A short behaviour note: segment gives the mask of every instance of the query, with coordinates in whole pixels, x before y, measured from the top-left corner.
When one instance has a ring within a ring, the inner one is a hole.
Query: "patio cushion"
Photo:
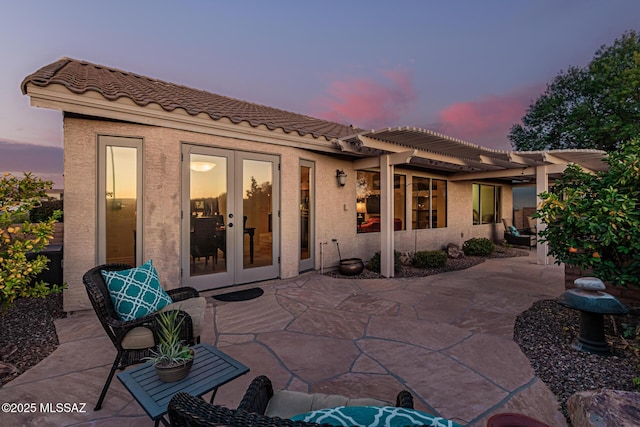
[[[517,230],[515,226],[511,225],[510,227],[509,225],[509,232],[514,235],[514,236],[519,237],[521,236],[520,232]]]
[[[367,427],[384,426],[393,427],[416,426],[427,426],[450,427],[459,426],[458,423],[423,412],[412,409],[386,406],[381,407],[379,406],[342,406],[340,407],[328,408],[294,416],[291,420],[329,424],[337,426],[358,426]]]
[[[100,271],[106,284],[115,309],[122,321],[134,320],[155,312],[174,301],[169,296],[160,285],[157,273],[150,260],[141,266],[127,270],[113,271]]]
[[[161,311],[166,311],[179,309],[188,313],[192,320],[193,332],[193,336],[197,337],[201,335],[204,325],[205,312],[207,303],[205,297],[197,297],[175,302],[164,307]],[[123,348],[131,350],[136,349],[144,349],[154,346],[154,338],[151,330],[144,327],[136,327],[129,331],[122,340],[122,344]]]
[[[264,415],[271,417],[290,418],[295,415],[312,411],[339,406],[389,406],[391,402],[368,398],[358,398],[352,399],[345,396],[324,394],[320,393],[310,394],[295,391],[285,390],[278,390],[272,396],[265,410]]]

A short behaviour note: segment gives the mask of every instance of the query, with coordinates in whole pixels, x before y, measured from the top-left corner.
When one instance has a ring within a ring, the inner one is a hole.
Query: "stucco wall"
[[[315,162],[315,268],[320,269],[322,262],[326,269],[337,265],[339,260],[337,248],[331,239],[338,238],[342,258],[356,257],[369,258],[380,248],[380,233],[356,234],[356,174],[351,162],[326,155],[297,148],[213,135],[149,126],[66,117],[64,121],[65,179],[65,204],[64,279],[68,286],[64,296],[65,311],[73,311],[91,308],[81,280],[84,272],[96,265],[97,205],[97,136],[101,134],[115,136],[143,138],[143,237],[137,241],[143,245],[143,259],[153,259],[164,287],[170,289],[180,286],[180,279],[181,143],[187,143],[250,152],[278,155],[281,163],[280,180],[281,211],[280,226],[280,277],[286,278],[298,275],[299,225],[299,163],[301,159]],[[450,242],[459,244],[471,237],[494,237],[502,234],[502,225],[473,226],[471,215],[471,183],[448,182],[448,227],[440,229],[395,232],[395,245],[397,250],[438,249]],[[511,192],[507,188],[503,192],[503,212],[511,212]],[[346,185],[340,188],[336,181],[336,169],[343,169],[347,175]],[[407,183],[411,182],[410,171],[401,171],[407,174]],[[300,146],[304,146],[305,139],[300,137]],[[436,175],[420,174],[440,178]],[[320,249],[322,243],[323,259]]]

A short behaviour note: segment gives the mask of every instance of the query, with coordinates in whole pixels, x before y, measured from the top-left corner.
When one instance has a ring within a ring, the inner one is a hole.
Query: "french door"
[[[183,144],[182,149],[182,285],[192,286],[199,290],[203,290],[279,277],[280,226],[279,219],[280,202],[279,197],[279,158],[275,156]]]

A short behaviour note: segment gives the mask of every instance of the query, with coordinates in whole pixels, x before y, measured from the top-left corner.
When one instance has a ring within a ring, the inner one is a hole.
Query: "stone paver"
[[[533,250],[529,257],[490,260],[466,270],[419,278],[379,279],[374,280],[340,279],[308,273],[294,279],[259,283],[266,293],[255,300],[239,302],[222,302],[209,298],[202,341],[213,344],[251,368],[251,372],[222,387],[216,397],[216,403],[230,407],[237,406],[251,379],[258,375],[269,375],[275,387],[306,392],[340,393],[354,397],[367,396],[393,402],[401,388],[413,393],[416,408],[449,418],[472,427],[485,426],[490,415],[501,412],[520,412],[540,419],[553,426],[566,426],[557,402],[548,387],[537,378],[527,359],[512,340],[515,317],[537,300],[557,297],[564,289],[563,269],[558,266],[538,266]],[[115,354],[93,312],[80,312],[55,323],[61,345],[54,353],[35,367],[0,389],[0,402],[64,402],[87,403],[84,413],[0,414],[0,426],[152,426],[151,422],[117,379],[113,381],[102,410],[94,413],[93,408]],[[222,291],[203,293],[208,297]]]

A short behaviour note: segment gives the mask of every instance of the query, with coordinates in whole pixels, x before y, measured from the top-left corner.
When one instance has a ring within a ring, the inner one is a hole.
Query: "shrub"
[[[621,145],[620,149],[609,153],[605,161],[609,166],[608,170],[592,174],[573,164],[567,167],[562,176],[549,191],[539,194],[542,202],[533,217],[538,218],[547,226],[539,232],[539,242],[549,242],[549,254],[555,257],[556,263],[564,263],[578,267],[583,270],[592,270],[595,276],[614,285],[640,287],[640,240],[638,230],[640,226],[640,139],[635,139]]]
[[[447,261],[448,257],[446,252],[442,250],[434,250],[432,251],[420,251],[416,252],[415,256],[414,263],[417,267],[424,268],[441,268],[446,266]]]
[[[468,256],[488,256],[495,251],[495,246],[494,242],[486,238],[473,238],[468,240],[463,243],[463,252]]]
[[[44,255],[39,255],[33,259],[28,259],[26,254],[42,251],[53,236],[54,224],[59,216],[59,212],[53,214],[46,221],[34,223],[25,220],[25,214],[35,207],[40,205],[42,199],[46,197],[45,190],[51,188],[52,183],[33,176],[29,173],[25,173],[23,179],[19,179],[7,172],[0,180],[0,312],[4,312],[13,305],[17,297],[38,297],[43,298],[50,293],[62,291],[62,287],[48,284],[43,281],[32,283],[35,277],[46,267],[49,260]],[[23,220],[22,224],[16,223]]]
[[[58,211],[62,211],[63,207],[63,200],[49,200],[47,201],[42,201],[40,206],[33,207],[29,213],[29,217],[30,221],[35,223],[40,222],[45,222]],[[62,222],[64,218],[60,217],[58,221]]]
[[[369,270],[375,272],[380,273],[381,269],[380,259],[381,255],[380,250],[374,254],[372,258],[367,261],[366,268]],[[398,272],[400,267],[400,252],[394,250],[394,268],[395,272]]]

